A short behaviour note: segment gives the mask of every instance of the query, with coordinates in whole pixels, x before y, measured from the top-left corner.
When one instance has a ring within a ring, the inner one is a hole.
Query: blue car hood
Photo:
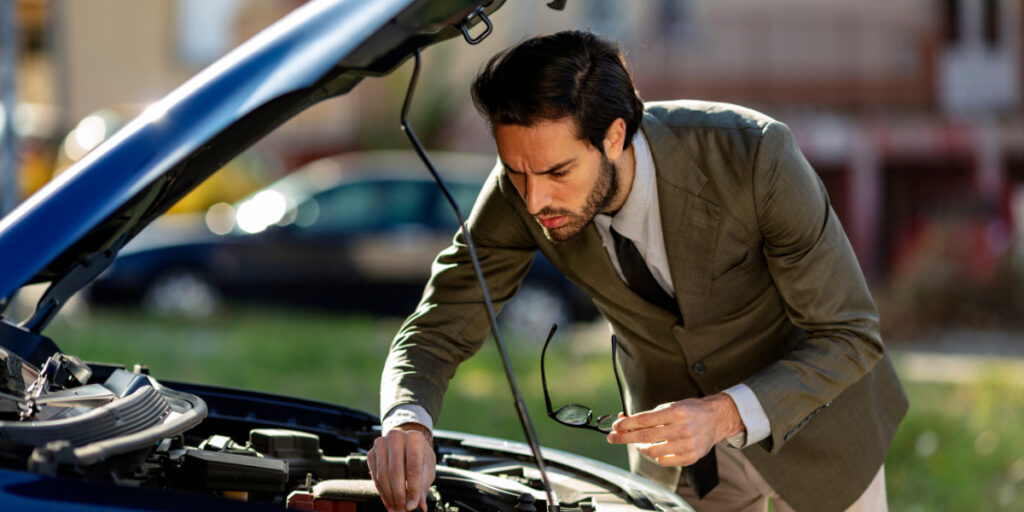
[[[364,77],[386,74],[407,59],[415,49],[461,34],[459,26],[481,3],[489,14],[505,0],[312,0],[223,57],[159,101],[74,166],[67,170],[0,220],[0,299],[9,297],[23,285],[35,282],[53,281],[52,289],[62,282],[65,296],[84,285],[103,269],[125,243],[225,163],[279,125],[319,100],[346,93]]]

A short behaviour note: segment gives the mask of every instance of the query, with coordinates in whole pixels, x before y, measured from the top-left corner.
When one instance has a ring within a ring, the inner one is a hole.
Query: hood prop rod
[[[33,333],[40,333],[74,294],[80,290],[111,264],[117,253],[117,248],[99,251],[73,264],[70,269],[59,278],[53,281],[40,299],[33,316],[22,323],[21,327]],[[120,240],[115,244],[118,248],[124,241]],[[40,363],[34,360],[35,365]]]
[[[549,512],[559,512],[559,506],[549,482],[539,444],[526,406],[518,387],[498,324],[489,292],[468,226],[455,200],[412,129],[407,117],[420,70],[421,60],[419,48],[414,49],[414,68],[401,113],[401,127],[407,135],[419,156],[428,169],[453,209],[466,240],[477,279],[480,285],[492,331],[514,399],[519,418],[539,471],[546,494]]]

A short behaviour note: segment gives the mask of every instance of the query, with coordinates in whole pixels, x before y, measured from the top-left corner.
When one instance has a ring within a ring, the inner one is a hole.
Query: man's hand
[[[617,444],[638,443],[640,452],[654,459],[662,466],[689,466],[706,454],[719,442],[744,431],[744,427],[735,404],[729,396],[722,393],[699,399],[688,399],[660,405],[654,409],[629,416],[621,416],[613,425],[613,430],[607,438],[610,443]]]
[[[426,427],[417,423],[407,423],[394,428],[386,435],[375,440],[373,448],[367,453],[367,460],[370,472],[384,504],[390,512],[405,512],[420,508],[427,511],[426,497],[427,490],[435,478],[436,460],[432,445],[432,435]]]

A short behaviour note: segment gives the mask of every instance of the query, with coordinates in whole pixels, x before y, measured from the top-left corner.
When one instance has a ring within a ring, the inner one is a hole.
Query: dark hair
[[[492,57],[473,81],[472,95],[475,106],[491,124],[511,124],[529,126],[541,121],[571,118],[575,123],[579,138],[588,141],[603,153],[603,142],[607,129],[616,118],[622,118],[627,126],[623,149],[628,147],[643,117],[643,106],[628,72],[621,52],[615,44],[594,34],[583,31],[564,31],[527,40]]]

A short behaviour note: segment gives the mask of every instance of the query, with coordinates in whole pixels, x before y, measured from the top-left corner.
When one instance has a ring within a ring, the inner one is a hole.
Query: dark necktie
[[[615,245],[616,254],[622,271],[630,288],[638,295],[648,301],[671,312],[679,313],[678,304],[658,283],[652,274],[635,245],[630,239],[619,234],[614,228],[610,229]]]
[[[635,245],[630,239],[609,228],[615,243],[616,254],[623,273],[630,288],[638,295],[646,300],[672,312],[679,313],[678,304],[656,281]],[[703,498],[708,492],[718,484],[717,461],[714,446],[711,451],[692,465],[685,467],[685,475],[687,482],[699,498]]]

